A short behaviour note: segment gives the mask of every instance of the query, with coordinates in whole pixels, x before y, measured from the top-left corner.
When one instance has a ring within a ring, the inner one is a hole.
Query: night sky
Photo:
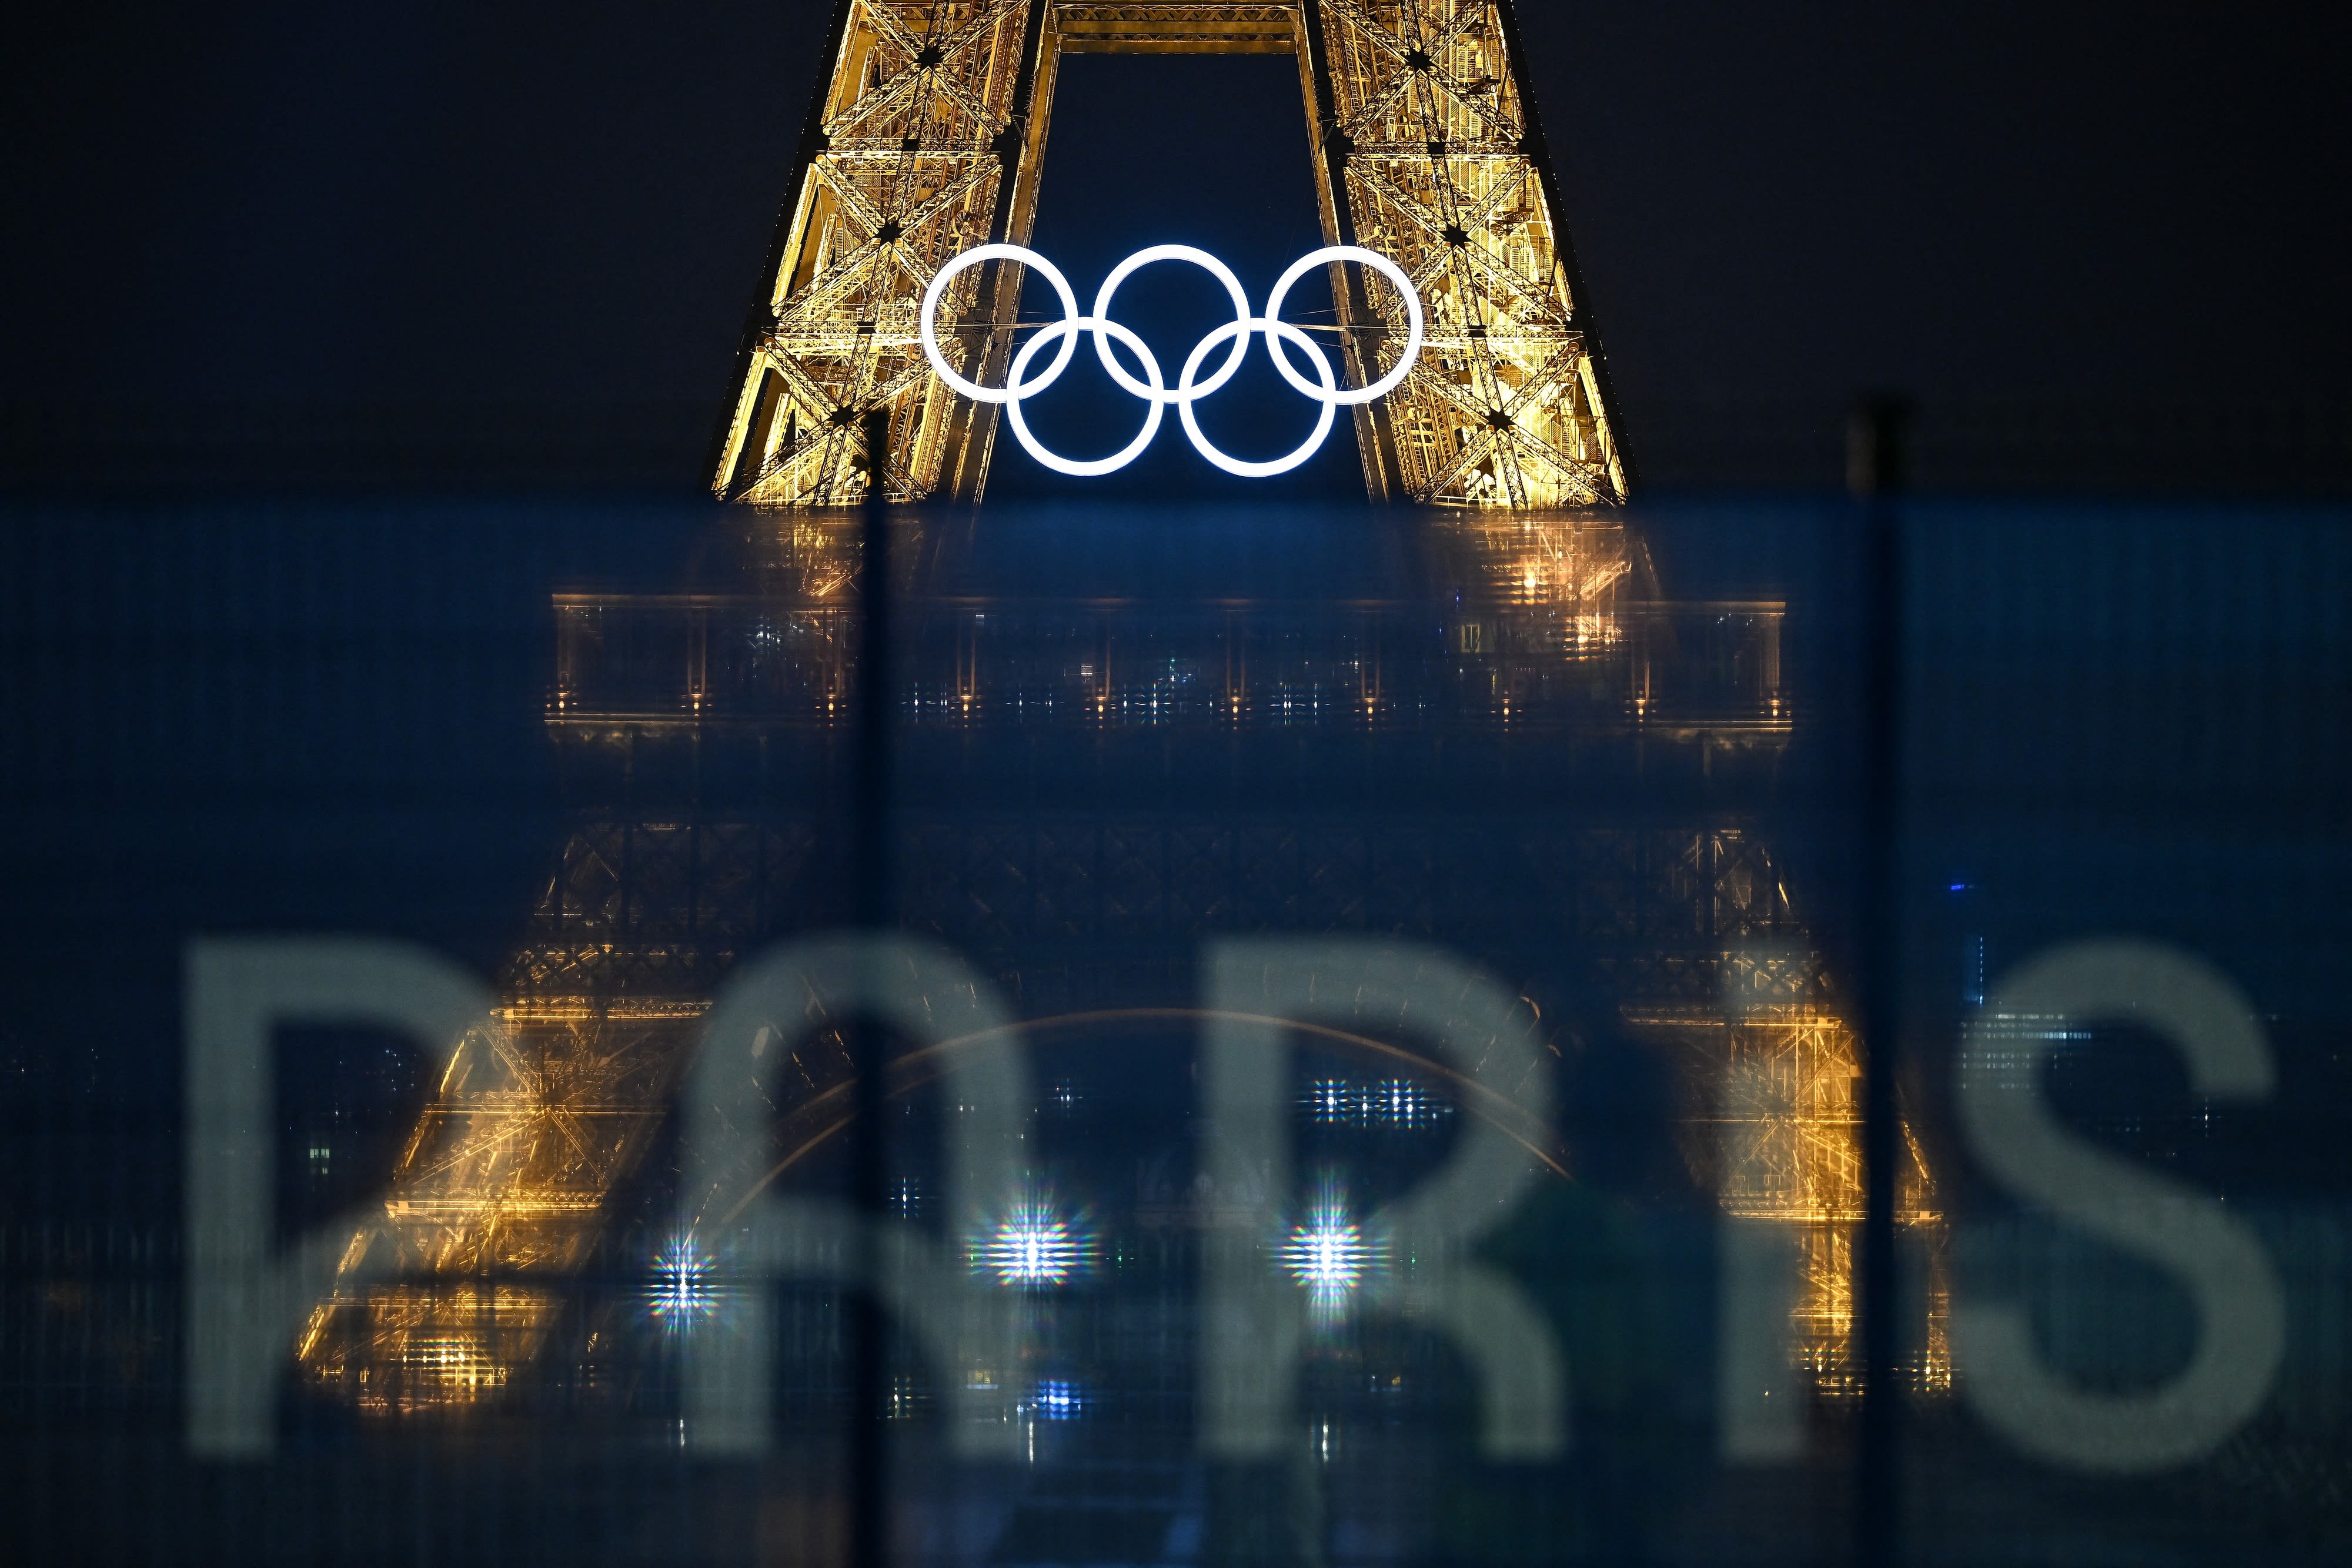
[[[1534,79],[1611,362],[1630,409],[1700,400],[1836,402],[1874,385],[1948,399],[2338,401],[2347,355],[2345,26],[2340,8],[2109,0],[1734,5],[1717,0],[1530,0],[1522,9]],[[330,5],[45,8],[37,35],[14,37],[5,142],[9,300],[0,320],[0,404],[152,410],[166,402],[593,405],[721,402],[818,62],[822,0],[706,7],[350,3]],[[1158,237],[1141,206],[1073,172],[1143,115],[1250,97],[1266,60],[1073,61],[1047,169],[1039,230],[1113,256]],[[1312,213],[1287,210],[1305,181],[1294,93],[1267,110],[1284,128],[1260,156],[1234,132],[1151,139],[1164,157],[1217,175],[1171,210],[1313,233]]]

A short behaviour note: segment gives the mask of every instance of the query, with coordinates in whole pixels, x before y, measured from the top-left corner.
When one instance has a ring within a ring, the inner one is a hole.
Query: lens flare
[[[672,1333],[684,1333],[717,1312],[719,1301],[714,1260],[699,1248],[690,1231],[677,1234],[663,1244],[654,1259],[654,1281],[646,1295],[647,1311],[656,1322]]]
[[[1333,426],[1337,408],[1370,402],[1402,383],[1421,352],[1425,329],[1419,292],[1406,269],[1384,255],[1352,246],[1328,246],[1299,258],[1277,281],[1262,317],[1252,317],[1240,282],[1222,261],[1197,247],[1165,244],[1137,252],[1114,269],[1097,295],[1092,315],[1081,316],[1066,278],[1042,256],[1013,244],[992,243],[964,251],[940,268],[926,289],[918,316],[919,339],[932,370],[945,383],[974,401],[1006,405],[1013,432],[1024,449],[1043,465],[1077,477],[1107,474],[1126,466],[1154,440],[1168,404],[1175,403],[1190,443],[1211,464],[1242,477],[1265,477],[1290,471],[1315,455]],[[1059,297],[1065,315],[1032,337],[1013,359],[1004,388],[989,389],[961,376],[944,356],[934,317],[950,280],[965,268],[989,259],[1013,260],[1037,270]],[[1408,315],[1405,344],[1390,372],[1363,388],[1342,389],[1324,348],[1279,315],[1291,287],[1319,267],[1350,260],[1381,275],[1398,293]],[[1235,458],[1216,448],[1200,429],[1193,405],[1229,382],[1257,335],[1263,335],[1278,372],[1292,388],[1321,405],[1315,428],[1302,444],[1283,457],[1262,463]],[[1108,318],[1112,298],[1121,281],[1142,265],[1178,260],[1206,269],[1223,286],[1236,313],[1193,347],[1171,392],[1155,356],[1131,330]],[[1027,427],[1023,403],[1055,382],[1070,361],[1081,332],[1092,334],[1101,363],[1117,384],[1149,405],[1140,431],[1128,445],[1106,458],[1067,459],[1041,444]],[[1142,382],[1129,373],[1110,349],[1112,338],[1129,350],[1146,372]],[[1234,347],[1215,371],[1201,380],[1202,366],[1218,345],[1230,340]],[[1301,350],[1315,375],[1312,382],[1297,368],[1285,345]],[[1031,380],[1031,365],[1049,344],[1059,344],[1051,361]]]
[[[1355,1101],[1354,1087],[1342,1080],[1319,1080],[1309,1084],[1306,1097],[1307,1104],[1314,1122],[1328,1124],[1341,1124],[1350,1120]]]
[[[1060,1286],[1090,1269],[1095,1250],[1092,1236],[1076,1218],[1063,1214],[1049,1198],[1031,1197],[1016,1202],[978,1244],[976,1261],[1008,1287]]]
[[[1340,1079],[1315,1080],[1308,1084],[1302,1100],[1309,1118],[1318,1124],[1409,1131],[1432,1131],[1446,1122],[1454,1107],[1408,1079],[1398,1078],[1365,1084]]]
[[[1352,1290],[1361,1280],[1369,1251],[1359,1227],[1343,1221],[1317,1218],[1295,1229],[1284,1250],[1286,1262],[1297,1281],[1318,1294],[1339,1295]]]
[[[1281,1260],[1295,1281],[1309,1293],[1310,1304],[1319,1315],[1334,1314],[1342,1309],[1380,1260],[1381,1249],[1350,1217],[1345,1193],[1335,1185],[1327,1183],[1310,1206],[1303,1222],[1294,1227],[1280,1249]]]
[[[1085,1392],[1079,1385],[1068,1380],[1054,1379],[1039,1382],[1028,1404],[1030,1412],[1037,1419],[1055,1421],[1074,1420],[1084,1414],[1087,1404]]]

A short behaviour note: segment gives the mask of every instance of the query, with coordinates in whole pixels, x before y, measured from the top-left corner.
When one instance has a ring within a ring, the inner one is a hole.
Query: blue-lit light
[[[1430,1119],[1429,1100],[1415,1086],[1402,1080],[1392,1080],[1381,1085],[1374,1116],[1396,1125],[1412,1125]]]
[[[654,1260],[654,1281],[646,1304],[655,1321],[672,1332],[684,1332],[716,1312],[719,1303],[713,1260],[700,1249],[689,1231],[672,1238],[661,1247]]]
[[[1074,1382],[1064,1380],[1045,1380],[1039,1383],[1030,1402],[1030,1410],[1038,1419],[1058,1421],[1076,1419],[1084,1413],[1087,1402],[1083,1389]]]
[[[1322,1124],[1412,1130],[1433,1129],[1453,1113],[1453,1106],[1409,1080],[1399,1078],[1362,1085],[1342,1079],[1316,1080],[1309,1083],[1303,1098],[1310,1120]]]
[[[1092,1264],[1094,1241],[1082,1226],[1060,1213],[1049,1199],[1025,1199],[1013,1205],[1003,1219],[987,1234],[978,1249],[978,1261],[1007,1286],[1048,1286],[1064,1284],[1085,1271]]]
[[[1360,1281],[1369,1251],[1359,1227],[1343,1221],[1316,1220],[1297,1228],[1284,1249],[1285,1261],[1299,1282],[1317,1293],[1338,1295],[1351,1290]]]

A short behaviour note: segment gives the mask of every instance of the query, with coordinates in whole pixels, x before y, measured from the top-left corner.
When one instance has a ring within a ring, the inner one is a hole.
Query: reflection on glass
[[[676,1333],[688,1331],[718,1310],[719,1301],[716,1263],[688,1231],[665,1242],[653,1261],[654,1282],[647,1294],[647,1311],[663,1328]]]
[[[1743,794],[1768,786],[1799,706],[1782,683],[1779,602],[1668,601],[1639,538],[1616,520],[1502,515],[1427,522],[1428,594],[1339,604],[1034,599],[909,581],[896,711],[910,745],[961,733],[976,778],[1056,736],[1427,736],[1476,790],[1495,736],[1546,737],[1541,764],[1612,800],[1666,780],[1677,811],[1613,809],[1542,823],[1474,852],[1506,857],[1557,915],[1625,1031],[1678,1068],[1686,1165],[1728,1217],[1785,1228],[1801,1261],[1790,1320],[1791,1357],[1831,1398],[1856,1389],[1853,1282],[1862,1206],[1855,1036]],[[299,1349],[313,1386],[392,1415],[478,1403],[541,1357],[579,1357],[583,1326],[559,1314],[562,1289],[593,1262],[661,1124],[701,1018],[727,970],[782,932],[835,925],[847,915],[838,814],[816,798],[857,676],[854,523],[805,515],[746,519],[688,593],[559,595],[549,716],[575,822],[503,985],[504,1007],[454,1054],[381,1211],[353,1239],[348,1261],[389,1248],[397,1283],[347,1285],[314,1314]],[[1249,898],[1311,929],[1318,898],[1386,846],[1302,821],[1297,836],[1253,839],[1247,820],[1146,813],[1108,828],[1079,810],[1050,822],[948,810],[907,814],[898,906],[908,925],[975,949],[1115,932],[1182,950],[1235,920]],[[977,1261],[1006,1285],[1059,1285],[1087,1271],[1097,1240],[1049,1203],[1021,1203],[976,1241]],[[1306,1114],[1335,1127],[1441,1130],[1457,1109],[1437,1075],[1319,1077],[1302,1089]],[[1434,837],[1328,910],[1332,924],[1453,935],[1433,901],[1461,847]],[[794,1050],[780,1113],[789,1165],[824,1145],[843,1123],[848,1061],[838,1032],[821,1030]],[[1910,1375],[1927,1392],[1948,1385],[1942,1233],[1932,1174],[1915,1137],[1900,1183],[1901,1218],[1928,1258],[1927,1322]],[[1283,1260],[1321,1305],[1346,1299],[1375,1256],[1340,1204],[1313,1209],[1282,1246]],[[709,1311],[698,1260],[684,1238],[656,1249],[646,1301],[667,1325]],[[1053,966],[1088,962],[1083,941],[1034,977],[1118,1004],[1117,963],[1074,983]],[[930,562],[953,538],[913,519],[904,559]],[[1086,856],[1084,907],[1047,889]],[[897,1205],[915,1218],[921,1181],[898,1176]],[[1128,1257],[1134,1236],[1103,1236],[1104,1259]]]
[[[1050,1198],[1024,1198],[1012,1205],[1010,1210],[982,1239],[975,1249],[979,1264],[1007,1286],[1054,1286],[1066,1284],[1087,1270],[1093,1260],[1094,1243],[1085,1230],[1059,1213]]]
[[[1327,1176],[1301,1221],[1294,1227],[1280,1249],[1281,1262],[1307,1294],[1310,1312],[1318,1321],[1328,1322],[1338,1317],[1380,1257],[1380,1249],[1351,1215],[1344,1186]]]

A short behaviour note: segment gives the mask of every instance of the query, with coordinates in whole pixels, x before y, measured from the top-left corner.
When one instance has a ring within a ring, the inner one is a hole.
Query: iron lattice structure
[[[770,508],[852,504],[869,487],[863,411],[887,408],[891,430],[882,484],[893,501],[976,500],[985,481],[996,411],[956,396],[928,367],[916,320],[925,289],[944,263],[978,245],[1029,238],[1058,57],[1063,52],[1274,53],[1297,57],[1324,235],[1391,256],[1410,274],[1426,311],[1428,340],[1406,383],[1355,413],[1367,487],[1373,500],[1528,509],[1618,506],[1629,485],[1612,402],[1507,0],[1307,0],[1294,5],[1096,5],[1042,0],[843,0],[830,38],[830,70],[804,131],[794,193],[781,220],[713,473],[721,496]],[[1000,385],[1018,342],[1022,268],[994,261],[959,274],[940,304],[940,336],[971,374]],[[1405,339],[1403,300],[1379,275],[1332,268],[1337,336],[1356,385],[1384,374]]]
[[[1790,736],[1775,601],[1661,602],[1645,553],[1617,522],[1486,517],[1453,528],[1464,595],[1433,640],[1419,612],[1291,618],[1277,606],[1225,605],[1164,626],[1106,607],[1036,610],[985,600],[928,605],[895,711],[908,747],[992,735],[1160,743],[1417,734],[1437,711],[1465,757],[1488,738],[1583,737],[1601,779],[1646,765],[1722,783],[1673,810],[1606,788],[1584,808],[1501,812],[1273,800],[1249,808],[1034,800],[962,774],[946,798],[909,800],[899,817],[892,905],[903,924],[1019,980],[1024,1009],[1045,1017],[1187,998],[1155,991],[1169,966],[1221,931],[1390,932],[1558,968],[1564,952],[1628,1030],[1679,1065],[1685,1159],[1727,1214],[1790,1228],[1801,1272],[1790,1324],[1794,1357],[1830,1398],[1854,1391],[1853,1257],[1863,1210],[1857,1041],[1843,998],[1790,899],[1778,857],[1736,800]],[[354,1232],[343,1281],[310,1319],[299,1355],[312,1387],[384,1415],[467,1407],[496,1396],[535,1364],[585,1366],[611,1337],[580,1290],[658,1132],[709,998],[741,958],[786,935],[847,921],[850,865],[821,780],[856,704],[856,642],[848,522],[807,515],[754,524],[755,567],[719,593],[560,595],[549,723],[576,790],[573,819],[529,927],[500,978],[502,1009],[456,1051],[381,1208]],[[836,1124],[851,1063],[837,1034],[821,1031],[796,1049],[776,1105],[786,1147]],[[1914,1386],[1948,1386],[1937,1204],[1916,1141],[1898,1178],[1898,1217],[1931,1251],[1930,1301]],[[1466,773],[1452,782],[1475,801],[1495,779]]]

